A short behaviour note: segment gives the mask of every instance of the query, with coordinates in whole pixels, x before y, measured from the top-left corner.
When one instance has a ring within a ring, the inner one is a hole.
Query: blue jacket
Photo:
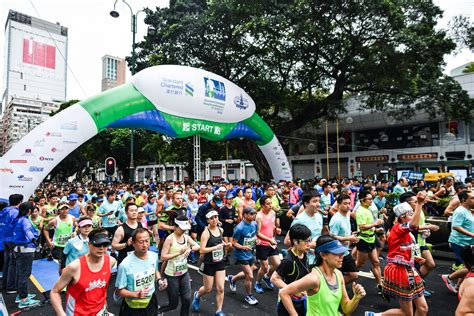
[[[195,218],[196,223],[201,230],[203,230],[208,225],[206,215],[209,211],[213,210],[213,209],[210,202],[206,202],[208,203],[205,203],[200,206],[196,215]]]
[[[19,211],[18,207],[11,206],[10,207],[6,207],[3,211],[3,216],[0,217],[0,219],[4,225],[3,230],[3,241],[6,242],[13,242],[13,240],[14,220],[17,218]]]
[[[23,216],[14,220],[14,228],[13,235],[14,233],[13,241],[15,245],[21,245],[25,246],[29,248],[36,248],[35,244],[32,241],[37,238],[38,238],[39,234],[37,230],[33,226],[27,216]]]

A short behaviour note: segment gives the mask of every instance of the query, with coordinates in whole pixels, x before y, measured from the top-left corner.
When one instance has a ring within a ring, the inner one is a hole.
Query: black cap
[[[89,240],[90,243],[92,243],[92,245],[96,246],[104,244],[110,244],[110,240],[106,234],[98,233],[99,234],[94,234]]]
[[[165,190],[167,191],[172,190],[175,188],[172,186],[166,186]]]

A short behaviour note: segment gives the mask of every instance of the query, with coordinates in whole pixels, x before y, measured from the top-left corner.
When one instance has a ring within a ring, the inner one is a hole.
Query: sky
[[[115,0],[0,0],[0,13],[2,29],[0,33],[0,51],[3,55],[4,47],[4,27],[8,13],[10,9],[46,20],[53,23],[58,22],[62,25],[68,27],[68,50],[67,99],[78,99],[82,100],[100,93],[101,87],[101,59],[106,53],[113,56],[124,57],[130,55],[132,43],[131,22],[131,16],[129,8],[120,0],[118,0],[116,9],[120,14],[119,18],[112,18],[109,14],[113,8]],[[444,12],[443,18],[439,23],[439,27],[446,27],[448,21],[455,15],[465,14],[474,22],[474,0],[433,0]],[[464,50],[455,56],[446,56],[446,72],[469,61],[474,61],[474,54],[468,50]],[[169,0],[127,0],[134,12],[146,7],[152,8],[169,6]],[[141,12],[138,16],[137,42],[142,40],[147,28],[143,21],[145,14]],[[3,87],[3,76],[0,76],[0,87]],[[131,76],[127,68],[127,82]]]

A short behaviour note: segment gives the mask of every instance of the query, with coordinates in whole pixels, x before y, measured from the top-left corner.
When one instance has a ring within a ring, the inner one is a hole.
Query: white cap
[[[211,211],[206,214],[206,218],[208,219],[212,217],[213,216],[218,216],[218,212],[214,210]]]

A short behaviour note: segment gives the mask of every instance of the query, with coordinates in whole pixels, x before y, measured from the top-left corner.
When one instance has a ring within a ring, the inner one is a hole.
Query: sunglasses
[[[106,248],[111,244],[109,243],[103,243],[96,245],[95,246],[92,242],[92,245],[96,248],[102,248],[102,247]]]

